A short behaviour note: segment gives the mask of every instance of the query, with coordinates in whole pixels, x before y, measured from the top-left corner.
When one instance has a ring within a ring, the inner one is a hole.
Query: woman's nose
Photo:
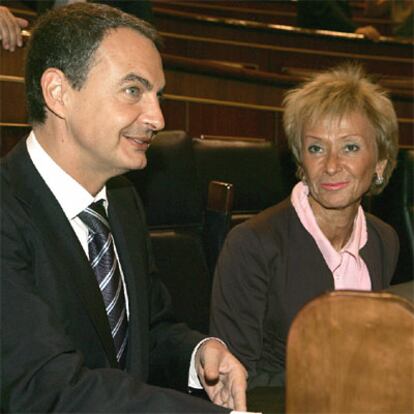
[[[336,173],[340,170],[340,158],[336,152],[334,151],[329,151],[329,152],[326,159],[326,172],[330,175],[332,175]]]

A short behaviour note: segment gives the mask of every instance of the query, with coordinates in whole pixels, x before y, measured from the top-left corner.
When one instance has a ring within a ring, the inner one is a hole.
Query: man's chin
[[[145,155],[139,158],[141,159],[137,159],[131,162],[129,170],[140,170],[144,169],[147,165],[147,159]]]

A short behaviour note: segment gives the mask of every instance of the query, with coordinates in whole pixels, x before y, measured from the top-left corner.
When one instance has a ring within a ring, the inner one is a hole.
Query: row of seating
[[[207,332],[211,286],[216,259],[228,230],[235,225],[288,196],[296,180],[294,163],[284,148],[276,146],[269,141],[257,139],[210,137],[206,136],[194,138],[183,131],[165,131],[158,134],[148,152],[148,166],[143,170],[130,172],[126,175],[134,184],[144,201],[156,262],[162,279],[171,292],[173,304],[178,317],[194,328]],[[383,195],[365,199],[366,209],[393,225],[398,232],[401,243],[401,256],[393,283],[399,283],[413,279],[414,220],[413,174],[414,162],[414,149],[400,149],[398,167]]]
[[[281,25],[297,26],[297,10],[295,1],[290,1],[291,5],[291,10],[286,10],[285,6],[279,9],[279,5],[287,2],[275,1],[271,2],[271,7],[264,9],[260,6],[264,3],[257,1],[240,3],[234,2],[226,2],[226,4],[220,4],[216,2],[206,1],[199,2],[195,1],[189,1],[153,0],[153,4],[155,8],[162,8],[216,16],[217,17],[228,17],[243,20],[249,20],[272,24]],[[374,18],[362,15],[358,15],[353,18],[354,22],[360,26],[372,25],[383,35],[388,36],[392,36],[393,23],[391,19],[381,18]]]
[[[276,73],[282,73],[285,67],[299,67],[319,70],[337,65],[342,62],[352,60],[360,62],[370,73],[388,76],[411,76],[413,71],[413,59],[401,57],[351,52],[345,52],[339,48],[335,49],[313,49],[299,43],[289,48],[278,43],[271,44],[255,43],[251,41],[230,40],[226,38],[211,38],[207,34],[196,36],[191,32],[187,34],[161,31],[165,46],[164,53],[180,56],[201,59],[213,59],[220,61],[242,64],[246,67],[254,68],[264,71]]]
[[[208,328],[209,306],[212,278],[216,259],[228,229],[237,222],[281,200],[289,191],[286,181],[281,179],[280,164],[277,148],[266,140],[223,140],[204,137],[192,139],[185,131],[165,131],[158,134],[147,153],[149,165],[143,170],[130,172],[126,175],[135,185],[144,202],[156,262],[160,276],[169,289],[178,319],[186,321],[192,328],[207,332]]]
[[[377,42],[373,42],[358,34],[333,32],[298,28],[293,26],[272,25],[248,20],[240,20],[213,16],[161,8],[154,8],[155,24],[159,31],[164,32],[187,34],[191,33],[196,36],[205,36],[207,32],[211,38],[250,42],[269,45],[276,44],[280,46],[290,47],[305,46],[318,50],[334,50],[352,53],[412,58],[412,49],[413,43],[412,39],[403,39],[388,37],[383,37]]]
[[[232,62],[223,62],[210,59],[198,59],[173,55],[164,54],[162,55],[169,93],[204,98],[208,98],[249,103],[254,104],[274,106],[281,106],[286,91],[295,87],[305,81],[320,70],[294,67],[285,67],[282,73],[278,73],[246,68],[239,64]],[[401,118],[413,117],[413,101],[414,93],[411,89],[413,83],[411,77],[375,76],[379,83],[388,91],[394,104],[397,115]],[[352,62],[359,63],[355,58]]]

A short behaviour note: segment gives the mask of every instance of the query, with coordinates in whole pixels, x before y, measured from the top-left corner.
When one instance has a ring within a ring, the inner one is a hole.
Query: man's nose
[[[163,129],[165,125],[165,122],[158,97],[151,102],[149,102],[145,112],[143,120],[147,127],[153,131],[158,131]]]

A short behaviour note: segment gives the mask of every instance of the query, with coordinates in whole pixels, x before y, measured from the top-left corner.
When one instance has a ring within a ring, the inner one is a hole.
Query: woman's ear
[[[66,111],[64,97],[66,91],[69,86],[66,78],[64,74],[60,69],[53,68],[46,69],[41,78],[41,86],[44,100],[49,111],[50,111],[58,117],[64,120]]]
[[[375,172],[376,172],[377,177],[383,177],[386,166],[388,161],[385,159],[383,160],[379,160],[376,164]]]

